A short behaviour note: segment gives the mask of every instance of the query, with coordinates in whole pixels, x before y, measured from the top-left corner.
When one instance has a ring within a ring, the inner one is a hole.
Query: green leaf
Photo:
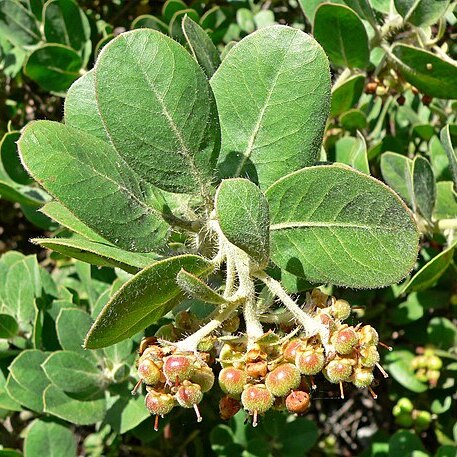
[[[363,92],[365,84],[365,77],[362,75],[354,75],[339,85],[332,88],[331,115],[333,116],[337,116],[352,108],[358,101]]]
[[[440,348],[445,349],[455,348],[457,344],[457,331],[456,327],[453,322],[448,319],[444,317],[435,317],[431,319],[427,328],[428,342]]]
[[[387,369],[393,378],[405,388],[414,392],[419,393],[424,392],[429,389],[427,384],[423,383],[416,378],[415,373],[412,368],[412,360],[415,355],[408,351],[395,350],[395,351],[388,355],[396,358],[386,366]]]
[[[95,68],[96,91],[99,111],[108,134],[114,146],[134,170],[143,178],[160,188],[175,192],[194,192],[197,188],[204,196],[212,176],[219,151],[220,136],[215,103],[206,77],[203,71],[185,49],[177,43],[159,32],[147,29],[141,29],[122,34],[105,46],[98,59]]]
[[[85,347],[91,349],[105,347],[132,336],[152,324],[169,311],[177,303],[182,300],[183,295],[176,281],[176,276],[182,268],[198,276],[209,273],[212,269],[212,264],[201,257],[190,255],[184,255],[166,259],[155,263],[143,270],[128,281],[117,291],[100,313],[87,335],[85,342]]]
[[[413,456],[415,451],[421,451],[425,449],[420,438],[414,432],[406,430],[400,430],[394,433],[389,440],[389,457],[394,457]]]
[[[399,14],[408,22],[419,27],[426,27],[435,24],[440,18],[444,16],[447,9],[450,3],[450,0],[394,0],[395,7]]]
[[[134,397],[130,396],[129,398],[121,397],[115,402],[107,412],[105,421],[118,433],[123,434],[134,428],[149,417],[150,415],[144,404],[144,399],[141,397]]]
[[[356,131],[365,129],[367,126],[367,118],[364,112],[360,110],[356,109],[352,109],[347,111],[340,116],[340,121],[342,128],[351,132],[351,133]]]
[[[180,288],[187,294],[192,298],[198,299],[208,303],[223,305],[228,302],[220,295],[212,289],[197,277],[188,272],[183,269],[181,269],[177,276],[177,282]]]
[[[347,6],[348,6],[358,14],[362,19],[366,19],[371,25],[376,24],[376,19],[373,11],[370,4],[369,0],[344,0]]]
[[[21,186],[17,185],[12,181],[5,181],[0,179],[0,196],[4,199],[12,202],[31,206],[38,207],[44,204],[48,198],[47,194],[39,189],[28,186]]]
[[[312,282],[333,284],[356,288],[368,288],[381,287],[399,281],[410,271],[416,260],[418,248],[418,232],[411,213],[397,196],[387,187],[375,179],[343,166],[333,165],[306,168],[281,179],[267,190],[266,195],[270,205],[271,253],[272,260],[280,267],[296,275],[301,276]]]
[[[370,174],[367,156],[366,142],[363,136],[359,134],[357,138],[353,137],[344,137],[337,141],[335,145],[335,161],[348,165],[366,174]]]
[[[173,17],[170,21],[168,28],[168,35],[178,42],[183,43],[186,41],[182,26],[182,22],[186,16],[191,18],[194,21],[198,23],[200,19],[198,13],[194,9],[190,8],[186,8],[186,9],[176,12]]]
[[[79,219],[103,237],[123,249],[134,251],[150,251],[164,243],[168,226],[161,217],[160,212],[149,204],[149,196],[135,175],[116,152],[111,145],[82,131],[59,123],[46,121],[35,121],[26,127],[19,142],[19,148],[23,163],[29,171],[38,181]],[[84,204],[81,203],[81,195],[85,195]]]
[[[145,14],[146,15],[141,15],[137,17],[132,21],[131,25],[131,29],[148,28],[152,29],[157,30],[163,33],[168,33],[168,25],[153,15]]]
[[[44,411],[48,413],[77,425],[89,425],[103,420],[106,410],[106,401],[103,394],[91,400],[80,401],[66,394],[62,390],[51,384],[46,389],[43,394]]]
[[[331,62],[338,66],[353,68],[366,68],[369,64],[369,54],[368,37],[365,27],[357,14],[349,8],[343,5],[338,5],[326,3],[318,7],[315,15],[313,27],[313,34],[316,39],[322,46],[328,55]]]
[[[42,369],[41,366],[48,356],[48,354],[37,350],[24,350],[16,357],[9,367],[9,373],[5,387],[8,393],[12,398],[25,407],[36,412],[42,412],[44,407],[42,397],[43,392],[49,384],[49,381]]]
[[[436,186],[435,179],[432,168],[428,160],[420,156],[416,156],[413,162],[412,167],[413,181],[414,195],[417,208],[424,218],[431,222],[431,220],[436,198]]]
[[[246,252],[259,266],[267,266],[269,259],[269,213],[268,204],[263,193],[256,185],[247,179],[236,178],[222,181],[216,193],[215,202],[216,215],[221,229],[228,241]]]
[[[300,6],[308,20],[311,24],[315,21],[314,20],[317,8],[323,3],[327,1],[328,0],[299,0],[299,2]],[[343,0],[335,0],[331,3],[335,3],[344,4]]]
[[[44,89],[48,91],[59,92],[65,92],[70,86],[80,75],[80,70],[82,66],[82,62],[81,58],[76,51],[66,46],[58,44],[43,44],[32,52],[29,56],[24,65],[24,73],[31,79],[37,83]]]
[[[12,398],[7,392],[5,388],[6,380],[5,376],[0,369],[0,409],[8,411],[21,411],[22,409],[21,405]],[[5,344],[8,346],[8,343]],[[1,457],[1,453],[0,456]]]
[[[208,77],[209,79],[214,74],[221,62],[219,52],[206,32],[195,22],[187,16],[185,16],[182,23],[183,32],[190,50],[194,58],[200,65],[203,69]]]
[[[418,320],[423,317],[424,313],[424,308],[423,304],[419,298],[417,293],[413,293],[409,294],[406,300],[398,305],[392,312],[392,322],[396,325],[400,325],[409,324]]]
[[[101,372],[99,368],[87,358],[77,352],[71,351],[56,351],[50,355],[42,365],[44,372],[53,385],[66,392],[75,393],[85,393],[100,389],[103,384],[103,380]]]
[[[20,136],[20,132],[13,131],[15,132],[9,132],[4,135],[0,143],[0,150],[1,160],[4,168],[9,177],[18,184],[29,184],[33,182],[21,164],[19,157],[16,143]]]
[[[456,150],[453,145],[452,137],[457,135],[457,127],[455,126],[448,125],[442,129],[440,135],[440,139],[443,146],[447,155],[449,162],[449,166],[454,184],[454,188],[457,193],[457,154]]]
[[[222,149],[219,167],[222,177],[248,176],[264,190],[279,178],[297,169],[314,164],[320,152],[321,142],[329,108],[330,90],[330,78],[327,58],[321,48],[313,38],[299,30],[283,26],[273,26],[264,28],[248,36],[230,50],[211,80],[211,84],[217,101],[222,133]]]
[[[46,2],[43,9],[44,25],[43,27],[46,41],[50,43],[59,43],[67,46],[77,51],[82,51],[90,39],[90,25],[88,20],[82,9],[72,0],[51,0]]]
[[[84,351],[82,346],[87,332],[92,324],[92,318],[84,311],[77,308],[62,308],[59,313],[56,319],[56,329],[57,335],[60,345],[64,350],[78,352],[92,355],[93,353],[89,351]]]
[[[61,424],[42,420],[35,420],[28,430],[24,443],[24,457],[35,457],[39,456],[56,457],[76,457],[77,453],[77,444],[72,431],[67,427]]]
[[[69,126],[81,129],[103,140],[110,142],[99,113],[96,101],[95,84],[93,70],[91,70],[75,81],[68,90],[64,106],[64,112],[65,124]]]
[[[13,316],[6,314],[0,314],[0,338],[8,339],[13,337],[17,335],[19,328],[17,321],[15,320]]]
[[[411,208],[415,209],[416,205],[414,197],[413,182],[412,171],[413,163],[411,159],[399,154],[391,152],[386,152],[381,155],[381,172],[384,180],[391,188],[397,192],[400,196]]]
[[[75,235],[71,238],[37,238],[30,240],[34,243],[62,254],[66,256],[75,258],[84,262],[99,266],[106,266],[114,268],[120,268],[130,273],[134,274],[140,269],[145,267],[153,263],[157,260],[157,256],[153,254],[129,252],[111,245],[91,241],[79,236]]]
[[[421,291],[432,287],[444,273],[450,264],[452,260],[455,246],[457,245],[457,239],[453,244],[436,256],[425,265],[413,276],[409,282],[405,284],[400,293],[407,293],[413,291]]]
[[[452,182],[448,181],[444,181],[436,183],[436,203],[434,208],[433,217],[435,220],[446,219],[450,219],[457,218],[457,194],[454,190]]]
[[[244,8],[239,8],[236,13],[236,19],[237,23],[242,31],[248,34],[254,32],[255,28],[254,16],[250,9]]]
[[[274,25],[275,23],[275,19],[274,12],[270,10],[261,9],[259,12],[254,15],[254,21],[257,29],[260,29],[265,27]]]
[[[0,35],[2,35],[15,46],[19,47],[30,46],[38,43],[41,39],[41,34],[38,28],[38,25],[33,15],[25,8],[21,2],[12,0],[0,0]]]
[[[181,0],[167,0],[163,6],[162,9],[162,15],[164,19],[166,22],[170,22],[173,17],[175,13],[185,9],[187,9],[187,5]]]
[[[407,82],[415,86],[422,92],[430,96],[445,99],[457,99],[457,66],[438,57],[430,52],[407,45],[403,44],[396,44],[392,49],[393,56],[400,72]]]

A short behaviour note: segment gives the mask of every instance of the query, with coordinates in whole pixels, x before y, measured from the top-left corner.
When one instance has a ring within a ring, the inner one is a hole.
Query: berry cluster
[[[442,362],[441,358],[437,356],[431,348],[427,348],[422,355],[419,355],[414,358],[411,363],[412,367],[415,372],[416,378],[422,382],[428,382],[432,388],[436,386],[440,376],[440,371],[442,367]]]
[[[402,427],[409,428],[413,427],[419,433],[429,428],[432,421],[432,416],[430,412],[423,410],[419,410],[415,409],[413,403],[408,398],[404,397],[399,399],[395,406],[393,408],[392,412],[395,417],[395,422]]]
[[[159,416],[163,416],[171,412],[175,405],[195,410],[198,423],[202,420],[198,406],[202,399],[204,393],[212,388],[215,378],[212,370],[207,363],[210,359],[209,353],[199,353],[197,358],[195,354],[177,352],[173,347],[159,347],[155,339],[143,351],[138,361],[138,375],[140,379],[133,392],[134,393],[143,382],[146,386],[147,394],[145,400],[147,409],[156,417],[154,429],[158,431],[158,424]]]

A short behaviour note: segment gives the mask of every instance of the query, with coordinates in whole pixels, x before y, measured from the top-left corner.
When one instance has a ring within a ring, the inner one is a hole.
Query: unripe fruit
[[[427,370],[424,368],[420,368],[415,374],[416,379],[417,379],[420,381],[425,383],[429,381],[428,374]],[[437,373],[439,373],[438,371]]]
[[[415,369],[426,368],[428,364],[428,360],[426,356],[422,355],[420,356],[416,356],[412,361],[412,368]]]
[[[287,397],[285,402],[287,410],[291,413],[302,414],[308,410],[310,405],[310,397],[308,393],[303,391],[297,390],[293,390]]]
[[[204,393],[208,391],[212,388],[214,384],[215,378],[214,374],[211,368],[207,366],[202,366],[204,367],[196,368],[195,370],[189,379],[194,383],[200,386],[202,392]]]
[[[210,336],[203,338],[198,344],[198,348],[197,346],[198,351],[203,352],[210,352],[214,347],[217,338]]]
[[[426,377],[431,386],[436,386],[440,376],[440,371],[434,370],[428,370],[426,373]]]
[[[267,373],[268,369],[268,365],[266,361],[261,361],[257,362],[249,363],[246,366],[246,372],[248,376],[254,379],[257,379],[265,377]]]
[[[303,346],[303,342],[301,339],[297,338],[290,341],[284,346],[283,353],[284,360],[288,361],[286,362],[294,363],[295,361],[296,354],[298,349]]]
[[[142,353],[141,354],[140,361],[144,358],[148,358],[154,361],[161,361],[164,355],[163,349],[156,345],[153,345],[146,347]]]
[[[199,385],[198,384],[194,384],[190,382],[186,382],[179,387],[176,393],[176,400],[178,401],[179,405],[185,408],[191,408],[195,405],[199,404],[203,398],[203,394]]]
[[[407,397],[403,397],[399,399],[397,403],[398,407],[402,410],[400,411],[408,413],[412,412],[413,408],[414,408],[413,404],[410,399],[406,398]]]
[[[351,353],[354,347],[358,342],[358,338],[353,328],[349,327],[340,330],[331,337],[331,342],[335,349],[339,354],[347,354]]]
[[[245,410],[252,414],[256,412],[260,414],[264,413],[272,407],[274,401],[274,397],[268,389],[267,391],[266,385],[261,384],[247,386],[243,391],[241,397],[241,401],[243,406]]]
[[[357,368],[354,372],[352,379],[352,383],[358,388],[364,388],[370,386],[374,379],[373,372],[372,374],[372,369],[368,368]]]
[[[442,367],[442,361],[438,356],[434,355],[433,355],[428,358],[428,368],[431,370],[440,370]]]
[[[175,404],[174,399],[172,395],[158,392],[151,390],[146,396],[145,401],[147,409],[149,410],[151,414],[158,415],[162,416],[168,414],[173,408]]]
[[[292,390],[297,388],[300,384],[301,378],[299,370],[292,363],[285,363],[280,365],[267,375],[265,382],[267,388],[274,396],[281,397],[287,395]]]
[[[323,371],[324,374],[330,382],[334,383],[338,383],[342,381],[347,381],[350,379],[353,370],[351,361],[347,359],[334,359],[327,364]]]
[[[154,386],[159,383],[162,375],[161,369],[157,366],[155,362],[148,358],[144,358],[142,357],[139,362],[138,369],[138,375],[141,380],[147,385]]]
[[[295,362],[296,365],[301,374],[308,375],[314,375],[318,373],[323,369],[325,362],[325,357],[322,349],[320,350],[310,351],[308,350],[304,352],[297,351]]]
[[[194,371],[194,367],[193,364],[194,360],[192,356],[180,355],[173,355],[165,358],[164,361],[163,371],[165,376],[169,382],[173,383],[177,382],[181,382],[185,380],[190,378]]]
[[[360,362],[362,366],[367,367],[373,367],[379,362],[380,358],[379,353],[376,346],[368,346],[360,349]]]
[[[340,299],[335,301],[331,307],[331,311],[334,318],[343,321],[347,319],[350,315],[351,311],[351,307],[347,301],[345,300]]]
[[[401,414],[395,418],[395,422],[402,427],[409,428],[412,426],[413,422],[413,420],[410,414],[403,413]]]
[[[232,367],[228,367],[221,370],[218,380],[219,380],[219,384],[223,392],[233,395],[238,395],[242,393],[245,385],[247,382],[247,374],[242,370]]]
[[[219,410],[221,419],[228,420],[236,414],[240,410],[241,406],[239,401],[227,395],[227,396],[222,397],[219,403]]]
[[[369,325],[365,325],[358,330],[358,336],[360,344],[363,346],[377,345],[379,341],[379,337],[377,332],[373,327]]]
[[[418,431],[422,431],[427,429],[430,425],[432,418],[431,414],[427,411],[414,411],[413,414],[414,425]]]
[[[175,341],[179,338],[177,334],[176,329],[173,324],[166,324],[162,326],[156,331],[155,336],[164,340],[171,341]]]

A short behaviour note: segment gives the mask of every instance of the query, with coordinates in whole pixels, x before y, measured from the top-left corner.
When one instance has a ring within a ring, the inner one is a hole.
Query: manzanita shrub
[[[65,124],[40,120],[25,127],[18,144],[24,167],[56,199],[43,212],[80,235],[76,237],[36,240],[42,245],[98,265],[117,266],[131,272],[139,271],[118,290],[100,312],[85,339],[86,349],[104,348],[134,336],[155,322],[188,297],[212,305],[210,311],[199,319],[184,310],[176,316],[175,324],[167,325],[142,343],[138,365],[139,384],[146,384],[146,406],[157,418],[169,413],[176,405],[195,409],[198,421],[202,420],[198,407],[204,393],[213,387],[217,365],[222,365],[218,382],[227,395],[221,399],[220,413],[228,419],[243,406],[257,426],[258,416],[273,407],[303,414],[309,406],[313,377],[321,372],[330,382],[339,383],[344,398],[344,382],[370,388],[374,369],[379,363],[377,331],[368,325],[347,326],[351,305],[317,291],[311,284],[330,283],[351,288],[376,288],[400,281],[412,268],[417,256],[419,235],[412,213],[394,192],[376,179],[343,165],[319,162],[321,143],[330,105],[330,75],[327,57],[315,40],[301,31],[284,26],[267,27],[244,38],[230,50],[215,73],[210,72],[210,58],[198,26],[185,17],[182,28],[193,34],[189,42],[193,56],[174,40],[156,31],[144,29],[122,34],[104,47],[93,69],[73,84],[65,101]],[[303,280],[310,284],[305,303],[298,304],[285,289]]]

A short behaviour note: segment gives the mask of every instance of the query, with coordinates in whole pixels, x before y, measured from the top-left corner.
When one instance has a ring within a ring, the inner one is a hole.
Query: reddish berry
[[[283,350],[283,356],[286,361],[294,364],[297,351],[297,350],[303,346],[303,341],[297,338],[292,340],[286,344]]]
[[[325,362],[325,357],[322,349],[313,351],[309,350],[302,352],[298,351],[296,356],[295,363],[297,367],[301,374],[308,375],[314,375],[318,373],[323,369]]]
[[[291,413],[302,414],[308,410],[310,405],[310,397],[308,393],[303,391],[297,390],[293,390],[287,397],[285,402],[287,410]]]
[[[162,416],[168,414],[173,408],[175,403],[174,399],[172,395],[158,392],[152,390],[145,396],[145,401],[147,409],[149,410],[151,414],[158,415]]]
[[[197,406],[201,401],[203,397],[203,394],[199,385],[195,384],[185,381],[185,383],[178,388],[176,395],[176,400],[178,401],[179,405],[185,408],[194,408],[197,417],[197,421],[201,423],[202,419],[198,406]]]
[[[185,380],[190,378],[194,371],[193,361],[194,362],[193,357],[184,355],[172,355],[164,359],[164,363],[163,370],[165,376],[170,383],[181,382]]]
[[[244,387],[247,382],[247,374],[242,370],[236,368],[230,367],[222,369],[219,375],[219,384],[222,390],[226,393],[233,395],[238,395],[242,393]]]
[[[300,385],[301,378],[299,370],[292,363],[284,363],[275,368],[275,369],[266,376],[265,383],[267,388],[274,396],[281,397],[287,395],[292,389],[296,389]]]
[[[160,369],[155,362],[148,358],[144,358],[142,357],[139,362],[138,369],[138,375],[141,380],[146,384],[151,386],[155,386],[159,383],[161,379],[162,373]]]
[[[334,359],[327,364],[323,371],[324,374],[330,382],[334,383],[338,383],[342,381],[348,381],[351,376],[353,369],[352,365],[353,365],[352,361],[345,359]]]
[[[262,414],[271,408],[274,402],[274,398],[270,391],[262,384],[260,384],[247,386],[243,391],[241,397],[241,401],[244,408],[246,410],[251,414],[256,413]]]
[[[349,327],[340,330],[331,337],[331,342],[335,349],[339,354],[347,354],[351,353],[354,347],[358,342],[358,338],[356,333],[353,328]]]
[[[219,403],[219,407],[220,415],[221,419],[228,420],[236,414],[240,410],[241,406],[239,401],[227,395],[222,397]]]

